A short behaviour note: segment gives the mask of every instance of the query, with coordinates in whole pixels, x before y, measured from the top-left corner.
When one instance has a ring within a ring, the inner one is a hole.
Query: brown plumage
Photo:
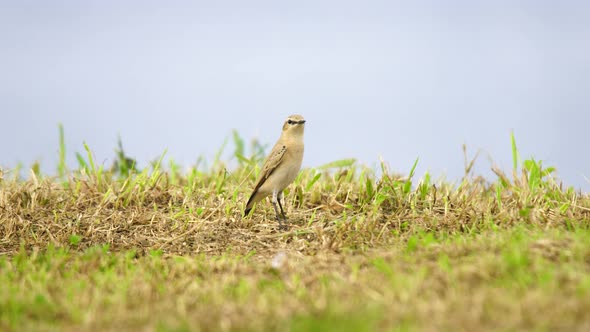
[[[283,190],[296,178],[301,166],[304,150],[303,138],[305,121],[303,117],[299,115],[291,115],[286,120],[283,126],[282,133],[279,139],[264,162],[259,178],[247,203],[244,214],[248,215],[255,203],[272,194],[272,202],[280,227],[282,227],[281,216],[285,222],[286,218],[281,202],[283,195]],[[278,214],[277,203],[280,208],[281,215]]]

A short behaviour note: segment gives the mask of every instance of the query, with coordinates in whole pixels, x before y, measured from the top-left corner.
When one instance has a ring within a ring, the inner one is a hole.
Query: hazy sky
[[[297,112],[307,117],[305,166],[311,167],[342,158],[354,157],[366,165],[376,165],[381,155],[395,172],[407,173],[415,159],[419,156],[418,177],[426,171],[453,179],[463,174],[462,144],[467,144],[470,153],[483,149],[476,171],[489,176],[490,157],[507,170],[511,166],[510,133],[513,129],[523,158],[533,156],[556,168],[565,183],[590,191],[590,155],[587,148],[590,117],[590,2],[582,1],[139,1],[0,1],[0,165],[7,168],[40,160],[46,172],[55,172],[58,153],[58,122],[65,125],[69,162],[75,166],[74,151],[83,152],[82,142],[86,140],[100,162],[110,166],[119,133],[127,151],[143,165],[164,152],[186,167],[194,163],[200,154],[210,158],[235,128],[247,139],[257,138],[268,145],[275,143],[285,116]]]

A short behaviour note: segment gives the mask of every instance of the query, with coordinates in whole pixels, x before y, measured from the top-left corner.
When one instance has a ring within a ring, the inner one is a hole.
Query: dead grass
[[[392,176],[384,165],[383,175],[376,177],[373,172],[353,165],[334,164],[332,169],[305,169],[286,195],[291,229],[280,233],[270,204],[259,204],[251,218],[242,218],[241,214],[253,175],[254,160],[229,171],[220,163],[207,172],[192,170],[185,174],[155,168],[127,176],[91,167],[67,174],[64,178],[47,178],[34,173],[26,180],[0,179],[0,329],[5,330],[249,330],[568,330],[590,330],[590,197],[562,187],[547,174],[532,175],[530,165],[511,177],[497,170],[498,180],[492,183],[468,174],[460,184],[432,183],[428,175],[417,181]]]

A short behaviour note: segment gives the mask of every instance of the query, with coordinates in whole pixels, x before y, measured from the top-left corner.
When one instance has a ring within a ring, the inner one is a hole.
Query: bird
[[[244,216],[248,215],[255,204],[270,195],[279,225],[279,229],[287,228],[282,222],[288,222],[281,203],[283,196],[283,191],[287,187],[294,181],[298,174],[302,163],[304,151],[304,129],[306,120],[300,115],[297,114],[288,116],[283,125],[281,135],[263,164],[260,175],[256,183],[248,201],[244,212]],[[277,206],[277,204],[280,209],[280,215]]]

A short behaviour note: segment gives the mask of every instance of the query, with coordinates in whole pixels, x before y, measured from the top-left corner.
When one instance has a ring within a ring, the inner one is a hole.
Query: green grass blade
[[[412,182],[411,179],[412,179],[415,173],[415,170],[417,166],[419,159],[420,158],[416,158],[415,162],[413,164],[409,174],[408,177],[407,181],[404,184],[403,191],[406,195],[407,194],[411,191]]]
[[[60,178],[65,179],[66,173],[67,173],[66,158],[66,157],[65,134],[63,125],[61,123],[58,125],[59,131],[59,154],[58,173]]]
[[[84,148],[87,153],[88,163],[89,164],[91,173],[94,174],[96,173],[96,168],[92,154],[92,153],[89,147],[85,141],[83,144]]]
[[[322,174],[320,173],[318,173],[307,183],[306,187],[306,191],[309,191],[316,182],[320,179]]]
[[[323,170],[325,170],[337,168],[344,168],[351,167],[356,161],[357,160],[352,158],[350,159],[344,159],[331,162],[318,167],[318,169]]]
[[[511,136],[510,134],[511,140],[512,155],[513,171],[515,175],[518,170],[519,159],[517,146],[516,144],[514,132],[511,132]]]
[[[84,158],[80,153],[76,152],[76,158],[78,162],[79,166],[79,169],[83,170],[88,171],[88,165]]]

